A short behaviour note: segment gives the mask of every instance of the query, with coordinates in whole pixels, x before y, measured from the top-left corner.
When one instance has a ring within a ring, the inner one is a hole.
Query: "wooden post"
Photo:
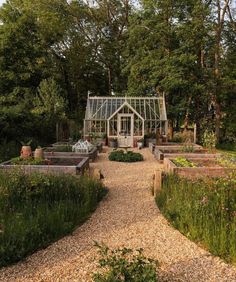
[[[156,197],[158,191],[160,191],[162,186],[162,171],[160,170],[156,170],[154,173],[154,197]]]
[[[56,140],[58,143],[59,139],[59,124],[57,121],[56,126]]]
[[[197,126],[195,122],[194,127],[194,144],[198,143],[197,142]]]

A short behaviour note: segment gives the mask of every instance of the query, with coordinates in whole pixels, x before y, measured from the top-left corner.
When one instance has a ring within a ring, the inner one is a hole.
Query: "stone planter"
[[[21,155],[20,155],[22,159],[26,159],[32,156],[32,151],[31,146],[27,146],[29,145],[25,146],[22,146],[21,151]]]
[[[37,148],[36,150],[35,148],[34,157],[36,159],[43,159],[44,157],[44,153],[42,148]]]

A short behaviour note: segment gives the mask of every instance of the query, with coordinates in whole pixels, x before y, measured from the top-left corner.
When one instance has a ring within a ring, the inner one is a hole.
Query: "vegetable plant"
[[[159,282],[157,268],[158,264],[155,260],[145,257],[142,249],[133,250],[128,248],[110,249],[107,246],[96,243],[100,257],[99,263],[102,270],[101,272],[94,273],[93,278],[95,282]]]

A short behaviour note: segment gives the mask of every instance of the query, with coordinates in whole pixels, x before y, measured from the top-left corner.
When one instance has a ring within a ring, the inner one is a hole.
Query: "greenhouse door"
[[[118,146],[121,147],[133,147],[133,122],[134,118],[133,114],[118,114]]]

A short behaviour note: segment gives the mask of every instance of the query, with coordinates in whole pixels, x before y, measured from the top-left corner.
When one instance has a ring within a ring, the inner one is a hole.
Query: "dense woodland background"
[[[1,149],[4,153],[11,149],[21,140],[33,139],[35,144],[44,144],[55,140],[55,122],[74,119],[81,128],[88,92],[92,95],[122,95],[147,96],[165,93],[170,124],[177,130],[182,125],[186,128],[196,122],[199,134],[206,128],[214,130],[219,142],[235,142],[236,136],[236,20],[235,1],[225,0],[147,0],[132,2],[128,0],[86,0],[82,1],[50,0],[8,0],[0,9],[0,135]]]

